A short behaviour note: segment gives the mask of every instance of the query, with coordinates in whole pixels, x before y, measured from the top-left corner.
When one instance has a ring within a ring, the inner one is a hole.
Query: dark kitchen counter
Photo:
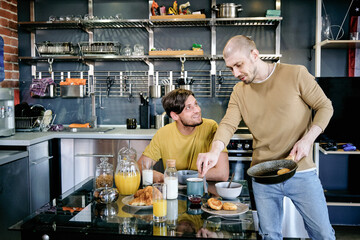
[[[55,199],[31,215],[11,227],[11,230],[21,231],[22,235],[22,239],[40,239],[46,234],[51,239],[124,239],[124,237],[131,239],[158,239],[161,235],[165,239],[180,237],[185,237],[189,239],[202,238],[196,234],[203,228],[214,238],[223,239],[256,239],[257,236],[254,225],[252,210],[230,219],[214,218],[209,218],[211,215],[203,211],[197,207],[193,208],[188,201],[186,195],[186,186],[179,187],[179,197],[172,204],[176,203],[178,216],[175,221],[160,224],[152,222],[152,209],[144,210],[138,210],[123,204],[122,199],[126,196],[120,196],[116,202],[106,205],[99,204],[93,201],[92,194],[93,181],[91,180],[83,185],[75,191],[63,198],[61,197]],[[242,180],[241,182],[244,186],[242,192],[237,201],[246,204],[251,208],[249,193],[246,181]],[[216,192],[214,187],[214,183],[209,182],[209,192],[216,196]],[[168,211],[176,209],[176,208],[168,208]]]

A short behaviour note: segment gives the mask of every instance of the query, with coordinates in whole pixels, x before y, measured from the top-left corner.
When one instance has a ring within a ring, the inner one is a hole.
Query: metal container
[[[93,54],[113,54],[117,55],[121,52],[120,51],[121,46],[119,42],[103,41],[99,42],[91,42],[93,43],[86,42],[77,43],[79,44],[79,48],[82,54],[86,55]]]
[[[170,92],[174,90],[175,90],[175,85],[166,85],[164,86],[165,90],[165,95]]]
[[[14,102],[14,93],[13,89],[9,88],[0,88],[0,136],[10,136],[15,134],[15,116],[14,111],[15,113]]]
[[[150,88],[150,96],[153,98],[161,98],[161,85],[151,85]]]
[[[179,89],[180,88],[192,91],[192,85],[179,85]]]
[[[160,115],[155,115],[155,128],[158,129],[159,129],[165,125],[165,118],[166,112],[165,112]]]
[[[78,97],[80,98],[84,97],[85,93],[85,85],[61,85],[60,88],[60,96],[63,98],[74,98]]]
[[[46,41],[44,42],[35,44],[37,50],[40,56],[55,55],[74,55],[78,53],[76,46],[75,46],[70,42],[52,42]]]
[[[221,3],[223,4],[218,4],[215,8],[215,5],[212,9],[217,12],[217,18],[235,18],[237,17],[237,13],[243,10],[241,4],[229,3]]]

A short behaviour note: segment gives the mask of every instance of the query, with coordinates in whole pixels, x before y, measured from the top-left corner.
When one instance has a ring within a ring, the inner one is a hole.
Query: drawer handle
[[[75,157],[107,157],[112,158],[115,157],[111,154],[76,154]]]
[[[53,158],[53,156],[49,156],[47,157],[43,157],[34,161],[32,161],[31,160],[30,165],[36,165],[41,163],[47,160],[49,160]]]

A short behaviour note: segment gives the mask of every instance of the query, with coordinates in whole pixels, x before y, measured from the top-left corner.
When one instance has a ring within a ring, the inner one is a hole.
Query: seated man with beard
[[[177,89],[170,92],[162,98],[162,105],[168,116],[172,118],[174,122],[159,129],[156,133],[138,161],[139,166],[141,171],[142,161],[150,159],[155,163],[161,159],[165,169],[167,159],[176,159],[176,170],[197,170],[196,162],[199,153],[210,151],[212,141],[218,126],[214,120],[202,118],[201,113],[201,109],[196,100],[192,91],[181,89]],[[206,175],[207,180],[214,181],[227,181],[229,176],[229,166],[227,150],[225,149],[220,155],[216,166],[208,171]],[[164,182],[164,177],[161,172],[153,171],[153,182]]]

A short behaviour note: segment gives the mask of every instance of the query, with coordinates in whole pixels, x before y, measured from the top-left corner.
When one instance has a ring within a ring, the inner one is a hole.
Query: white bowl
[[[229,182],[219,182],[215,184],[215,185],[217,193],[223,198],[226,199],[234,199],[240,195],[242,190],[242,184],[234,182],[231,183],[230,188],[227,188]]]
[[[186,182],[188,178],[197,178],[198,176],[198,172],[194,170],[179,170],[178,173],[178,178],[179,184],[185,185],[188,183]]]

